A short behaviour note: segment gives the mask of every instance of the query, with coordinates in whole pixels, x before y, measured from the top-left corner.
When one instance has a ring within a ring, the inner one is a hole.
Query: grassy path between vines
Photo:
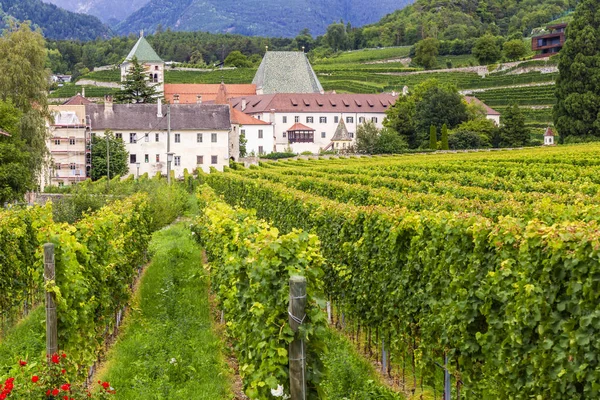
[[[150,247],[152,261],[143,277],[118,340],[109,353],[99,379],[109,381],[117,391],[116,399],[229,399],[233,397],[231,390],[232,381],[223,355],[224,345],[212,329],[208,296],[208,281],[202,265],[201,251],[182,222],[154,234]]]

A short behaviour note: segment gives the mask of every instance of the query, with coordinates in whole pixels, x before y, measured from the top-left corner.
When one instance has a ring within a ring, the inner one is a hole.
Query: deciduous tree
[[[493,63],[499,60],[501,56],[501,52],[495,37],[489,34],[486,34],[477,40],[472,50],[472,53],[477,59],[481,65],[485,65]]]
[[[429,38],[419,41],[415,46],[415,56],[413,60],[416,64],[422,66],[427,69],[431,69],[437,65],[437,56],[439,52],[439,43],[437,39],[433,38]]]
[[[107,143],[108,145],[108,154],[110,163],[110,178],[120,175],[126,175],[129,169],[128,158],[129,154],[122,139],[117,139],[111,130],[106,130],[103,136],[94,136],[92,140],[92,161],[91,176],[92,180],[97,180],[107,175]]]

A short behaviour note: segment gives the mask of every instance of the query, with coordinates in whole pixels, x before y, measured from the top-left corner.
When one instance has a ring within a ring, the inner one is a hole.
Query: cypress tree
[[[437,130],[435,126],[431,124],[430,129],[430,148],[436,150],[437,150]]]
[[[448,133],[448,129],[446,124],[444,123],[442,127],[441,142],[442,150],[449,150]]]
[[[578,5],[572,22],[568,25],[566,33],[567,39],[563,48],[559,54],[559,75],[556,85],[556,95],[558,100],[553,113],[555,126],[559,132],[561,140],[569,136],[581,137],[586,136],[600,136],[600,5],[597,0],[581,0]]]

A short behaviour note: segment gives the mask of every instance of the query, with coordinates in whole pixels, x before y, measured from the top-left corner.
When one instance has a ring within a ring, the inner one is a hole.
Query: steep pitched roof
[[[546,137],[550,136],[554,137],[555,135],[551,128],[549,126],[545,132],[544,136]]]
[[[352,141],[352,138],[351,138],[344,122],[343,118],[340,118],[340,121],[337,127],[334,135],[331,140],[332,142],[335,141]]]
[[[235,124],[242,125],[270,125],[270,122],[263,121],[248,115],[238,110],[232,108],[230,112],[231,114],[231,122]]]
[[[486,114],[489,115],[502,115],[497,111],[488,106],[480,100],[478,98],[470,96],[465,96],[465,101],[470,104],[474,102],[474,103],[482,106],[486,110]]]
[[[154,50],[145,38],[141,36],[128,55],[124,61],[131,61],[135,56],[139,62],[149,62],[162,63],[163,61]]]
[[[232,106],[244,112],[248,114],[269,112],[274,109],[277,112],[297,112],[306,113],[310,112],[329,113],[383,113],[392,105],[396,102],[397,97],[387,93],[377,94],[340,94],[328,93],[324,94],[312,93],[305,94],[291,93],[279,93],[281,94],[260,95],[236,98],[231,100]],[[246,108],[242,110],[242,99],[246,100]]]
[[[198,96],[202,96],[202,102],[215,101],[219,90],[220,84],[164,84],[164,94],[168,103],[173,103],[173,98],[175,94],[179,95],[179,104],[197,104]],[[249,96],[256,95],[256,85],[252,84],[225,84],[228,99],[241,96]]]
[[[252,83],[256,84],[258,91],[264,94],[281,93],[322,93],[323,89],[307,57],[303,52],[277,51],[266,52],[254,78]]]
[[[161,110],[163,118],[157,117],[158,106],[154,104],[113,104],[112,107],[103,105],[91,104],[86,106],[86,114],[90,116],[92,130],[102,130],[106,129],[119,130],[139,130],[153,132],[167,129],[167,105],[162,105]],[[227,130],[231,129],[229,106],[225,105],[203,104],[184,105],[180,104],[170,105],[171,115],[171,130]]]
[[[90,104],[94,103],[90,100],[84,97],[80,94],[77,94],[66,101],[63,105],[69,105],[67,106],[76,105],[84,105]]]
[[[287,129],[288,132],[293,131],[315,131],[315,129],[309,127],[301,123],[295,123],[291,128]]]

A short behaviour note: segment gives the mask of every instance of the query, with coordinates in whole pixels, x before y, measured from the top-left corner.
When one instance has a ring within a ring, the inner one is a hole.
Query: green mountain
[[[385,16],[377,23],[363,29],[363,34],[366,39],[380,40],[380,45],[398,45],[413,44],[422,38],[433,37],[443,40],[466,39],[477,37],[489,32],[495,35],[516,35],[529,36],[534,28],[540,27],[561,16],[574,7],[575,0],[487,0],[483,1],[471,0],[416,0],[414,4]]]
[[[41,29],[45,37],[55,39],[65,39],[88,40],[99,38],[106,38],[112,35],[109,28],[101,23],[99,19],[95,17],[87,15],[73,13],[60,8],[54,5],[44,3],[40,0],[0,0],[0,12],[2,16],[1,26],[6,26],[9,20],[13,19],[19,21],[30,21],[37,27]]]
[[[182,31],[206,31],[216,33],[236,33],[245,35],[279,37],[295,37],[303,28],[308,28],[312,34],[323,34],[330,23],[337,21],[349,22],[355,27],[375,22],[386,14],[410,4],[413,0],[247,0],[243,2],[236,0],[152,0],[114,28],[120,34],[136,33],[143,29],[153,33],[159,25],[166,29]]]

